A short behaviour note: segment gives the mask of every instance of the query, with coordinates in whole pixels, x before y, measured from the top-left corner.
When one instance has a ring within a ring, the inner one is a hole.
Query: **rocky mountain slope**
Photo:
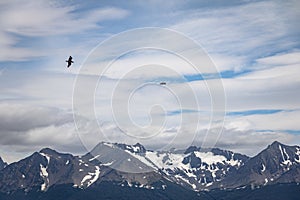
[[[0,158],[0,170],[1,170],[8,165],[7,164],[7,163],[3,161],[1,157]]]
[[[300,176],[300,146],[290,146],[284,145],[278,142],[274,142],[264,150],[254,157],[250,159],[234,173],[224,179],[220,185],[227,188],[235,188],[248,185],[257,186],[268,185],[266,184],[283,183],[300,182],[299,176]]]
[[[106,143],[102,142],[97,145],[92,151],[82,156],[74,156],[70,154],[60,153],[48,148],[43,149],[39,152],[35,152],[30,156],[19,161],[8,165],[3,164],[0,174],[0,192],[7,194],[12,194],[19,191],[29,193],[33,191],[48,192],[51,188],[62,187],[68,187],[71,189],[80,189],[97,188],[110,183],[116,187],[127,188],[134,188],[147,191],[170,191],[168,187],[176,188],[183,191],[189,190],[194,198],[197,192],[220,189],[233,189],[249,187],[255,188],[269,185],[273,185],[281,183],[296,184],[300,182],[300,147],[284,145],[278,142],[274,142],[256,156],[250,158],[245,155],[215,148],[209,149],[203,149],[193,146],[185,150],[175,150],[159,152],[148,150],[140,144],[131,145]]]

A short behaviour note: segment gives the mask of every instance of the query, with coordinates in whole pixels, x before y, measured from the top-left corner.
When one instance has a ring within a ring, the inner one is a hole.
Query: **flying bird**
[[[65,61],[68,63],[67,68],[68,68],[73,64],[71,63],[75,63],[72,61],[72,56],[69,56],[69,59]]]

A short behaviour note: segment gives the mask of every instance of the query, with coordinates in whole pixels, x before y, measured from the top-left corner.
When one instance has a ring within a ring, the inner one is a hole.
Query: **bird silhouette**
[[[69,59],[65,61],[68,63],[67,68],[68,68],[73,64],[71,63],[75,63],[72,61],[72,56],[69,56]]]

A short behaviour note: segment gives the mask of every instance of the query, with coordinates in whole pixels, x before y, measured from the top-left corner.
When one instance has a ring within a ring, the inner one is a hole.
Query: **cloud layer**
[[[99,141],[125,142],[130,143],[140,142],[149,148],[164,149],[171,147],[184,148],[191,144],[203,145],[203,141],[219,147],[253,155],[270,143],[276,140],[289,144],[300,144],[300,138],[300,95],[300,53],[298,20],[299,16],[299,1],[262,1],[221,3],[217,1],[206,3],[195,1],[173,1],[169,3],[162,3],[155,0],[143,4],[134,1],[123,3],[118,2],[69,4],[56,1],[29,1],[25,4],[18,1],[0,2],[0,137],[0,155],[9,162],[14,161],[33,151],[48,146],[64,151],[81,153],[92,147]],[[200,60],[190,46],[178,39],[165,45],[169,38],[162,34],[144,38],[139,35],[134,35],[108,46],[101,52],[91,51],[94,47],[115,33],[145,26],[156,26],[174,29],[202,46],[215,64],[220,73],[226,96],[226,110],[220,110],[228,113],[224,122],[220,119],[211,123],[212,114],[220,114],[221,112],[212,113],[213,102],[209,85],[213,85],[220,80],[215,72],[210,71],[208,60],[202,59],[201,74],[197,74],[186,60],[172,52],[156,49],[135,49],[117,58],[103,76],[99,76],[99,66],[110,62],[116,50],[125,49],[142,41],[147,42],[155,39],[158,44],[169,46],[181,53]],[[74,100],[73,89],[78,73],[83,77],[79,102],[90,115],[80,115],[72,108]],[[156,135],[146,135],[140,131],[149,126],[154,130],[160,127],[164,121],[162,130]],[[75,62],[72,68],[65,70],[65,58],[73,54]],[[91,100],[86,101],[85,96],[88,90],[92,90]],[[91,65],[88,71],[79,71],[86,64]],[[167,82],[166,86],[158,85],[162,81]],[[220,127],[224,129],[220,135],[217,131]]]

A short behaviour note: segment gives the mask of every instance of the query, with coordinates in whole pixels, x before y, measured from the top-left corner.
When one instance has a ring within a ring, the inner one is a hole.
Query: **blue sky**
[[[192,0],[184,1],[176,0],[165,2],[151,0],[146,2],[138,1],[25,1],[0,1],[0,131],[1,137],[0,156],[10,162],[46,146],[68,152],[81,153],[94,144],[92,140],[83,141],[75,126],[73,118],[73,91],[77,76],[81,74],[84,65],[93,64],[109,61],[109,57],[102,57],[95,63],[90,62],[92,53],[101,55],[99,44],[122,32],[137,28],[155,27],[173,31],[196,42],[208,57],[214,64],[219,73],[204,70],[202,74],[196,73],[190,69],[187,64],[169,52],[144,50],[126,54],[119,58],[108,71],[102,84],[95,91],[96,102],[94,107],[97,122],[82,116],[77,116],[92,137],[99,129],[106,134],[99,138],[103,140],[134,143],[140,142],[151,148],[167,146],[163,141],[169,140],[172,134],[179,136],[174,141],[174,146],[187,138],[185,143],[177,146],[184,147],[192,142],[202,145],[204,132],[222,126],[223,131],[216,145],[251,155],[275,140],[290,144],[300,144],[300,81],[300,49],[299,2],[295,0],[279,1],[202,1]],[[165,135],[153,139],[138,141],[139,136],[122,117],[121,124],[113,123],[113,114],[110,108],[113,88],[121,80],[122,85],[118,91],[121,99],[128,97],[125,92],[142,84],[151,83],[139,90],[133,98],[130,113],[132,121],[142,127],[152,122],[164,122]],[[222,80],[226,99],[226,117],[222,123],[210,124],[211,110],[213,105],[207,85]],[[89,87],[92,82],[98,80],[97,66],[84,74],[84,86]],[[156,71],[147,69],[136,71],[133,65],[150,65],[153,60],[166,67]],[[121,137],[120,126],[136,136],[135,140]],[[169,45],[183,52],[188,50],[179,40]],[[73,56],[75,62],[71,69],[67,69],[65,61],[69,55]],[[155,84],[162,79],[168,83],[166,88],[157,88]],[[151,39],[152,38],[137,38],[133,35],[126,43]],[[181,98],[187,106],[181,107],[172,92]],[[196,104],[187,91],[195,91]],[[157,34],[156,41],[164,43],[164,38]],[[120,44],[114,44],[107,52],[115,50]],[[178,77],[170,72],[176,69],[182,77]],[[120,77],[129,72],[127,80]],[[196,132],[190,128],[198,126]]]

